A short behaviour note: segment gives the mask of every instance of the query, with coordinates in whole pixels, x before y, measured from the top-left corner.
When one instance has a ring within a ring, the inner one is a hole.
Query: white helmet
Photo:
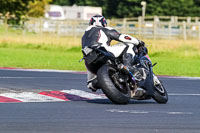
[[[104,27],[108,26],[107,25],[106,18],[105,20],[104,16],[100,15],[96,15],[92,17],[89,23],[89,25],[96,25]]]

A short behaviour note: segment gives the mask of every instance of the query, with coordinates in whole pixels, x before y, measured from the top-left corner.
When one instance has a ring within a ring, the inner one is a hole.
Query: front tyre
[[[162,104],[166,104],[168,101],[168,95],[166,90],[162,83],[160,82],[159,84],[155,85],[154,84],[155,90],[155,92],[153,98],[156,102]]]
[[[104,65],[99,69],[97,73],[98,83],[100,87],[104,93],[113,103],[118,104],[128,104],[130,101],[131,96],[130,89],[126,87],[126,85],[125,84],[121,84],[116,80],[117,72],[113,67],[106,65]]]

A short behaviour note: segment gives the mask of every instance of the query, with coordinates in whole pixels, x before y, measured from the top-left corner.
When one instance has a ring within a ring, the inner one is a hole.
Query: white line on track
[[[183,79],[192,80],[200,80],[200,77],[188,77],[174,76],[157,76],[159,77],[163,77],[175,79],[182,79],[185,80]]]
[[[13,79],[18,78],[19,79],[28,78],[32,79],[30,78],[51,78],[51,77],[0,77],[0,79]],[[52,79],[53,78],[55,77],[52,77]]]
[[[174,93],[170,93],[167,95],[174,96],[200,96],[200,94],[194,94],[190,93],[186,94]]]
[[[176,115],[185,115],[183,114],[189,115],[194,113],[190,112],[166,112],[167,114]]]
[[[53,72],[68,73],[73,73],[82,74],[86,74],[86,72],[84,71],[80,71],[66,70],[58,70],[44,69],[30,69],[16,68],[11,69],[7,68],[0,68],[0,70],[4,70],[17,71],[24,71],[39,72]],[[158,77],[172,78],[176,79],[180,79],[195,80],[200,80],[200,77],[192,77],[178,76],[166,76],[158,75]]]
[[[17,69],[19,68],[13,69],[8,69],[4,68],[6,69],[0,69],[0,70],[4,70],[17,71],[24,71],[37,72],[54,72],[67,73],[75,73],[86,74],[86,72],[84,71],[79,71],[65,70],[58,70],[44,69],[19,69],[21,68]]]
[[[106,110],[107,112],[116,113],[122,113],[137,114],[144,114],[157,113],[158,114],[159,113],[173,115],[191,115],[194,113],[190,112],[186,112],[174,111],[168,111],[170,112],[166,111],[150,111],[136,110],[128,110],[114,109],[109,109],[111,110]]]

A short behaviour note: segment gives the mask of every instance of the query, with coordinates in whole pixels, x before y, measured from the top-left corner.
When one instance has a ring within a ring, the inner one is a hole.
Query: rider
[[[89,47],[94,47],[98,48],[99,47],[103,47],[108,51],[112,53],[116,56],[119,56],[119,51],[114,50],[114,49],[110,44],[111,41],[114,40],[121,42],[128,43],[132,43],[133,45],[129,45],[129,46],[125,53],[122,57],[123,61],[123,65],[119,66],[120,68],[124,68],[125,65],[133,74],[134,72],[134,70],[132,66],[134,61],[135,54],[133,50],[133,49],[134,45],[140,45],[143,46],[144,46],[144,42],[137,39],[129,35],[125,34],[121,34],[114,29],[110,27],[107,27],[107,23],[105,18],[101,15],[96,15],[92,17],[89,22],[89,26],[86,30],[85,33],[82,38],[82,49]],[[95,91],[98,89],[97,80],[97,76],[88,70],[89,65],[86,62],[87,74],[87,87],[93,91]]]

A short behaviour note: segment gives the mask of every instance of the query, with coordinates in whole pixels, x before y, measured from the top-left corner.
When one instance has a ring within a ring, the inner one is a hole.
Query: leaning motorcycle
[[[102,90],[104,93],[113,103],[118,104],[128,104],[130,101],[130,99],[145,100],[153,98],[157,103],[165,104],[168,100],[168,95],[166,90],[163,84],[153,72],[153,66],[151,61],[148,55],[148,51],[146,47],[144,46],[140,47],[134,46],[135,53],[137,54],[137,63],[133,65],[133,67],[137,67],[138,69],[143,70],[143,75],[142,75],[138,72],[134,73],[128,72],[129,73],[124,73],[118,66],[123,63],[122,62],[122,56],[120,56],[116,58],[112,53],[107,51],[106,49],[102,47],[96,48],[92,48],[86,47],[82,50],[84,55],[84,59],[87,64],[91,64],[89,65],[93,67],[88,68],[91,72],[97,75],[98,85]],[[125,51],[128,46],[125,42],[125,46],[123,50]],[[141,77],[143,78],[138,78],[138,76],[143,76]]]

